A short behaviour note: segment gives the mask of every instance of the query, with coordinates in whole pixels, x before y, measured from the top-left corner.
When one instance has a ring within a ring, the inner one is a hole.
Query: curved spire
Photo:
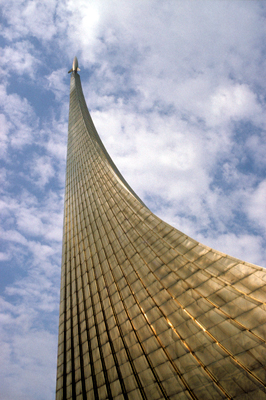
[[[118,171],[103,145],[91,119],[82,91],[79,74],[72,73],[71,80],[63,248],[60,311],[57,388],[56,400],[87,398],[110,399],[247,399],[266,398],[265,356],[266,352],[266,301],[265,290],[266,274],[264,269],[231,257],[201,244],[159,219],[142,203]]]

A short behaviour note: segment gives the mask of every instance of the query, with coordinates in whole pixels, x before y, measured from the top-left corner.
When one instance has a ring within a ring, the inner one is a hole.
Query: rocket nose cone
[[[72,68],[69,72],[68,70],[68,73],[72,72],[76,72],[80,70],[78,67],[78,60],[76,56],[75,56],[73,60]]]
[[[78,60],[76,56],[75,55],[73,62],[73,68],[75,71],[78,67]]]

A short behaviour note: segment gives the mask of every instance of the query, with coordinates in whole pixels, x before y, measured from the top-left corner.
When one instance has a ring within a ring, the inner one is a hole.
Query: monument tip
[[[68,71],[68,73],[80,71],[80,69],[78,67],[78,60],[76,56],[75,56],[73,61],[72,68],[72,69]]]

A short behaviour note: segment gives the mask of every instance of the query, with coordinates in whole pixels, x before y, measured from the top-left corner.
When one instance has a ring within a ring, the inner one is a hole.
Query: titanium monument
[[[71,71],[69,122],[62,268],[56,400],[111,399],[178,399],[266,399],[266,303],[266,274],[264,269],[231,257],[199,243],[156,217],[144,204],[125,181],[108,154],[97,133],[86,105],[78,72],[78,63],[75,57]]]

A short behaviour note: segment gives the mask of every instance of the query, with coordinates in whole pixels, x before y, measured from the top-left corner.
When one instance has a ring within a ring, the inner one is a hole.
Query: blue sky
[[[265,134],[266,80],[266,1],[194,1],[124,0],[113,2],[106,0],[91,1],[87,0],[10,0],[2,1],[0,65],[1,72],[0,93],[1,216],[0,281],[0,360],[1,400],[45,400],[54,398],[56,365],[62,226],[69,98],[69,71],[74,55],[78,56],[84,93],[96,127],[112,158],[128,182],[152,211],[171,224],[201,242],[231,255],[262,266],[266,265],[265,205],[266,189],[266,138]]]

